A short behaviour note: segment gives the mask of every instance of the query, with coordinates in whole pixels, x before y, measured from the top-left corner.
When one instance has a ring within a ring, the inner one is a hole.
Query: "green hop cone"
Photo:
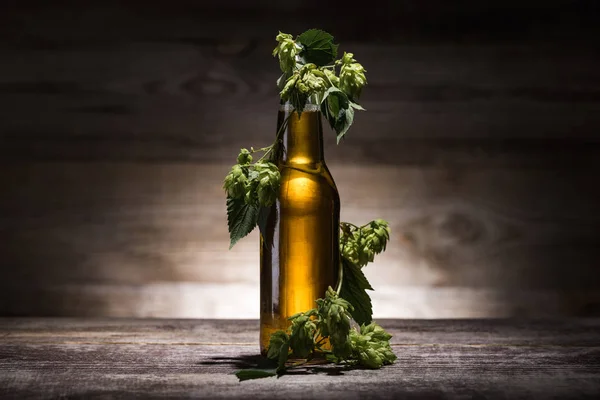
[[[338,76],[332,71],[329,69],[323,69],[323,71],[327,79],[325,79],[329,82],[334,86],[338,87],[339,85],[340,80]]]
[[[278,56],[281,70],[285,73],[291,73],[296,65],[296,56],[298,52],[301,48],[299,44],[298,46],[293,39],[292,35],[279,32],[279,34],[275,37],[278,44],[273,51],[273,56]]]
[[[301,78],[296,84],[296,88],[303,93],[313,94],[315,92],[324,90],[326,86],[326,83],[324,78],[324,74],[318,69],[316,65],[312,63],[304,64],[299,71],[299,74]]]
[[[302,66],[302,68],[289,77],[280,93],[280,95],[283,100],[288,100],[294,90],[302,94],[309,95],[320,91],[324,91],[327,86],[324,73],[318,69],[315,64],[310,63]]]
[[[300,76],[298,72],[297,72],[287,79],[283,88],[280,93],[281,98],[283,101],[287,101],[289,99],[292,92],[293,91]]]
[[[239,165],[246,165],[251,163],[253,159],[251,152],[244,148],[242,149],[241,149],[237,159]]]
[[[279,330],[271,334],[267,353],[267,357],[272,360],[278,360],[280,355],[281,349],[283,344],[289,341],[289,337],[286,332],[282,331],[283,330]]]
[[[379,220],[372,221],[367,228],[363,231],[363,235],[365,235],[366,244],[376,255],[382,252],[386,249],[387,243],[390,237],[390,229],[388,224],[385,220],[377,219]]]
[[[315,345],[315,336],[317,328],[315,322],[310,317],[316,314],[316,310],[310,310],[309,312],[297,314],[289,318],[292,322],[290,340],[290,346],[295,356],[301,358],[306,358],[314,351]]]
[[[336,357],[343,358],[347,358],[351,353],[351,348],[348,342],[348,337],[350,330],[350,323],[351,319],[350,312],[354,310],[351,304],[345,300],[339,297],[336,291],[329,287],[326,293],[325,299],[317,299],[317,311],[321,319],[320,328],[322,336],[328,336],[331,344],[333,353]]]
[[[257,196],[258,202],[261,206],[270,207],[275,201],[278,195],[280,183],[280,173],[278,168],[275,164],[268,162],[254,165],[255,170],[258,174],[256,180],[258,182],[256,190],[257,190]]]
[[[359,246],[359,260],[358,265],[362,267],[366,266],[369,262],[373,262],[375,253],[372,248],[372,244],[367,238],[363,236],[360,240]]]
[[[259,174],[255,167],[248,172],[248,178],[245,182],[244,191],[244,200],[246,204],[253,205],[258,205],[258,185],[259,187],[258,176]]]
[[[303,94],[308,94],[310,91],[310,87],[302,80],[300,80],[296,82],[296,86],[295,86],[298,91]]]
[[[366,325],[362,325],[360,331],[361,335],[369,336],[372,340],[381,341],[388,341],[391,339],[392,335],[386,332],[381,326],[374,322],[370,323],[372,324]]]
[[[236,199],[244,196],[248,179],[242,167],[236,164],[226,176],[223,183],[223,187],[227,193],[229,197]]]
[[[340,248],[343,256],[350,261],[361,267],[363,267],[374,260],[375,255],[383,252],[386,248],[390,235],[390,228],[386,221],[378,219],[369,223],[360,229],[353,230],[349,232],[342,231],[342,236]]]
[[[354,230],[352,233],[352,238],[348,241],[353,243],[354,250],[353,257],[354,257],[352,261],[360,267],[363,267],[369,263],[373,261],[374,254],[369,245],[366,238],[364,228],[359,230]]]
[[[343,91],[352,99],[357,100],[360,96],[362,89],[367,84],[365,73],[366,71],[364,67],[354,59],[352,53],[345,53],[341,60],[342,64],[340,71],[339,78],[340,82],[339,87]]]
[[[360,333],[353,329],[350,333],[349,339],[352,350],[353,356],[358,359],[359,363],[364,366],[370,368],[380,368],[381,366],[393,363],[397,358],[391,349],[389,342],[391,335],[386,332],[380,326],[375,323],[361,326]]]
[[[357,265],[359,261],[359,250],[358,245],[354,240],[349,240],[345,243],[340,243],[340,250],[344,258]]]
[[[373,348],[366,348],[365,350],[359,353],[359,359],[362,364],[367,367],[372,368],[380,368],[383,364],[383,359],[380,353]]]
[[[326,82],[323,78],[316,75],[315,72],[309,70],[303,75],[302,79],[302,83],[307,87],[308,87],[309,91],[315,92],[322,91],[327,87]]]

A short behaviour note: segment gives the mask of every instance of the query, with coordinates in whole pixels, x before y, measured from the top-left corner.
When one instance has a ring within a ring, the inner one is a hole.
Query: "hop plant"
[[[380,219],[378,219],[371,222],[364,228],[362,228],[362,234],[364,238],[363,240],[364,246],[368,247],[370,251],[374,252],[376,254],[383,252],[386,248],[390,235],[391,231],[387,222]]]
[[[236,199],[245,196],[248,179],[243,168],[238,164],[232,166],[230,171],[226,176],[224,180],[223,187],[226,191],[229,197]]]
[[[326,77],[328,82],[329,82],[334,86],[338,87],[340,82],[340,79],[334,72],[329,69],[323,69],[323,72]]]
[[[389,225],[385,220],[377,219],[359,228],[346,224],[342,224],[342,228],[340,244],[340,250],[343,257],[347,260],[361,267],[363,267],[374,260],[374,256],[385,250],[390,236],[390,230]]]
[[[376,323],[364,324],[360,326],[360,330],[350,327],[350,313],[353,309],[352,305],[347,301],[339,297],[337,292],[329,287],[324,298],[316,300],[317,308],[298,313],[288,318],[292,322],[287,331],[280,330],[275,332],[271,335],[267,352],[267,357],[278,362],[277,374],[283,373],[286,368],[286,362],[290,354],[298,358],[310,360],[316,351],[323,351],[327,360],[335,362],[361,366],[375,369],[394,362],[397,357],[393,352],[389,342],[392,336]],[[321,347],[322,340],[328,338],[331,345],[331,351],[325,350]],[[260,377],[275,375],[270,371],[267,375],[260,375]]]
[[[291,326],[290,346],[292,349],[294,355],[300,358],[306,358],[314,351],[315,345],[314,339],[318,327],[312,317],[316,316],[317,311],[314,309],[304,313],[299,313],[292,316],[288,319],[293,322]]]
[[[366,82],[365,68],[353,58],[353,53],[345,53],[338,61],[338,46],[329,33],[316,29],[311,29],[295,37],[281,32],[276,37],[277,45],[273,51],[283,73],[276,82],[282,102],[288,102],[296,112],[288,115],[279,127],[272,145],[257,150],[265,153],[253,164],[253,150],[241,149],[236,162],[224,180],[224,187],[228,194],[227,212],[231,246],[259,225],[259,229],[264,230],[265,207],[271,206],[276,200],[279,193],[281,176],[277,165],[261,160],[277,160],[284,149],[282,137],[292,116],[296,113],[299,119],[308,102],[318,106],[334,131],[339,143],[354,121],[355,110],[365,110],[357,101]],[[397,359],[389,346],[390,335],[372,321],[372,302],[366,290],[373,290],[360,268],[372,261],[375,255],[385,250],[390,234],[389,225],[381,219],[360,227],[347,223],[341,223],[340,248],[343,259],[340,264],[342,278],[335,290],[329,287],[323,298],[316,300],[317,308],[289,317],[290,326],[286,331],[278,330],[271,335],[266,357],[277,361],[278,366],[275,371],[238,371],[239,380],[278,375],[285,372],[287,360],[290,354],[309,361],[316,352],[322,352],[327,359],[340,363],[359,364],[369,368],[378,368]],[[358,323],[364,323],[359,330],[351,327],[352,317]],[[327,339],[331,347],[326,346]]]
[[[339,77],[339,87],[350,97],[357,100],[360,96],[362,89],[367,84],[365,73],[366,71],[364,67],[353,58],[353,53],[344,53],[344,55],[340,61],[341,63],[341,67]]]
[[[344,258],[350,261],[355,264],[359,264],[360,254],[358,244],[353,240],[348,240],[350,241],[340,243],[340,250]]]
[[[353,306],[347,301],[339,297],[336,291],[329,287],[326,293],[325,299],[317,299],[317,311],[323,320],[320,326],[322,336],[328,336],[333,349],[333,354],[338,357],[343,358],[347,357],[350,353],[350,348],[348,342],[348,335],[350,331],[350,325],[351,317],[350,312],[354,310]]]
[[[325,79],[323,78],[324,74],[319,70],[317,68],[315,64],[307,64],[301,68],[302,83],[308,88],[308,90],[314,93],[321,91],[324,91],[327,85]]]
[[[378,324],[373,322],[373,323],[366,325],[362,325],[360,331],[361,335],[368,336],[374,340],[381,341],[388,341],[391,339],[392,335],[388,333]]]
[[[278,56],[281,70],[285,73],[291,73],[296,65],[296,57],[297,53],[301,50],[301,46],[297,44],[293,39],[292,35],[280,32],[276,37],[278,44],[273,51],[273,56]]]
[[[354,328],[349,335],[349,340],[353,355],[358,361],[362,365],[369,368],[380,368],[381,366],[393,363],[397,358],[393,352],[389,343],[391,336],[385,330],[375,323],[367,325],[362,325],[359,333]]]
[[[279,189],[281,176],[278,168],[275,164],[268,162],[264,163],[259,163],[255,164],[254,169],[257,174],[255,179],[257,183],[256,191],[257,193],[257,198],[259,205],[269,207],[274,203],[277,197]]]
[[[293,89],[294,89],[299,79],[299,74],[296,73],[287,80],[283,88],[280,93],[280,96],[282,100],[287,101],[289,98]]]
[[[290,338],[286,332],[282,330],[278,330],[271,334],[267,353],[267,357],[273,360],[277,360],[279,359],[282,348],[283,345],[289,343]],[[288,347],[286,346],[284,351],[288,351]]]
[[[317,68],[316,64],[309,63],[304,65],[291,76],[287,81],[280,93],[281,98],[285,101],[290,99],[291,95],[296,91],[303,96],[310,96],[316,94],[323,93],[328,86],[324,72]]]
[[[237,159],[238,164],[242,165],[246,165],[251,163],[253,159],[251,152],[244,148],[242,149],[241,149]]]

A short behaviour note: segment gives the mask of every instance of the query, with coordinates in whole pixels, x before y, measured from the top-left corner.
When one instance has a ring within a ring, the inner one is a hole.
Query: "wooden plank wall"
[[[392,222],[393,244],[367,273],[377,291],[373,294],[376,314],[382,317],[429,317],[598,315],[600,311],[600,235],[599,188],[600,56],[593,38],[598,32],[599,6],[592,1],[550,1],[541,7],[515,1],[426,1],[377,2],[357,8],[337,2],[265,1],[173,1],[165,2],[6,2],[0,13],[0,315],[87,315],[177,317],[257,317],[258,240],[255,233],[228,253],[222,180],[240,147],[268,145],[273,139],[277,105],[277,64],[270,55],[277,30],[298,33],[314,25],[331,31],[367,67],[369,80],[363,102],[368,112],[359,114],[346,142],[336,147],[332,133],[326,130],[326,156],[342,197],[342,218],[361,223],[380,216]],[[337,18],[323,17],[322,12],[336,13]]]

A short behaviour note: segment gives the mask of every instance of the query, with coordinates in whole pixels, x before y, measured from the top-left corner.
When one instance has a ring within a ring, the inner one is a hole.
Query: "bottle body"
[[[317,109],[307,108],[300,116],[288,107],[282,106],[278,118],[278,130],[289,115],[288,125],[282,136],[283,148],[277,161],[281,174],[280,193],[269,214],[264,232],[260,239],[260,351],[265,354],[271,333],[280,329],[285,330],[289,325],[287,317],[316,307],[315,300],[324,296],[328,286],[336,286],[339,270],[339,225],[340,203],[338,191],[323,158],[321,114]]]

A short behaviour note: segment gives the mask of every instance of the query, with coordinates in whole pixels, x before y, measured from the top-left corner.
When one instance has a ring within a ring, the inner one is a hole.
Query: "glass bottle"
[[[340,203],[338,191],[324,160],[321,114],[317,105],[307,104],[300,117],[289,103],[281,105],[278,115],[278,132],[287,119],[288,123],[282,134],[282,146],[276,158],[281,174],[280,193],[269,214],[264,234],[260,236],[260,343],[261,353],[266,353],[271,333],[280,329],[285,330],[289,325],[287,318],[296,313],[305,311],[316,307],[315,300],[324,296],[328,286],[336,287],[339,269],[339,233]]]

